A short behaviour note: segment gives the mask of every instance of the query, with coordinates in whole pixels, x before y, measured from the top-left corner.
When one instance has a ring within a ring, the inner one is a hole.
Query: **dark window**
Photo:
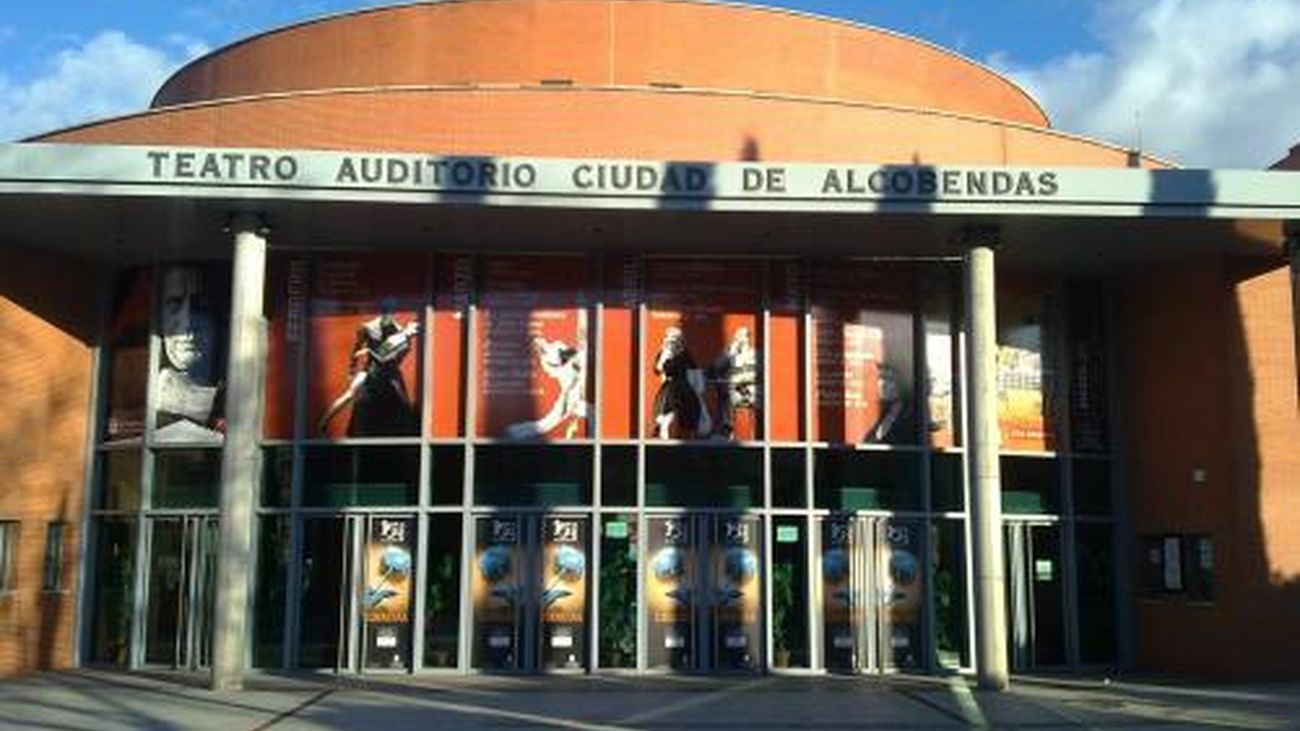
[[[16,572],[19,525],[18,521],[0,521],[0,592],[13,591],[16,587]]]
[[[62,582],[64,559],[64,537],[66,524],[61,522],[50,522],[47,527],[44,561],[43,591],[56,592],[62,589]]]
[[[1183,560],[1184,587],[1188,599],[1194,601],[1212,601],[1214,597],[1214,579],[1213,575],[1215,559],[1213,539],[1207,535],[1184,536],[1183,547],[1185,554]]]

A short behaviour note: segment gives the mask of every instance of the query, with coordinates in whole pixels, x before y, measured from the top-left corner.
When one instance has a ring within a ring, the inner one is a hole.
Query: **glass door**
[[[210,662],[213,606],[219,533],[216,516],[175,516],[149,519],[148,605],[145,638],[145,662],[190,670],[208,667]]]
[[[473,608],[473,641],[472,664],[475,668],[498,671],[583,670],[587,668],[590,541],[590,520],[582,516],[505,513],[475,518],[471,597]]]
[[[359,515],[308,518],[304,520],[299,615],[298,666],[313,668],[331,668],[337,671],[357,670],[408,669],[410,664],[416,521],[412,515]]]
[[[762,551],[761,517],[745,515],[679,515],[649,517],[645,583],[647,622],[647,667],[654,669],[685,671],[756,671],[762,667],[761,611],[763,596],[759,557]]]
[[[918,668],[922,664],[924,587],[921,559],[922,522],[914,520],[871,516],[830,516],[821,520],[821,592],[823,627],[823,650],[827,669],[840,672],[874,672]]]
[[[1008,600],[1009,646],[1013,671],[1024,671],[1032,668],[1065,664],[1065,639],[1060,529],[1056,524],[1015,521],[1005,525],[1006,567]]]

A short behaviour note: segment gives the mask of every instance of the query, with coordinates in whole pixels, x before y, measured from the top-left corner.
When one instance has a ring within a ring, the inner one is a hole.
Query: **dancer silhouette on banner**
[[[419,334],[419,322],[414,319],[403,326],[398,323],[395,316],[396,302],[386,298],[381,304],[381,315],[362,324],[358,329],[349,361],[349,383],[343,393],[336,398],[318,424],[319,432],[324,433],[333,419],[351,403],[352,411],[347,431],[348,436],[369,436],[401,434],[416,431],[415,410],[407,390],[400,365],[413,348],[412,340]]]

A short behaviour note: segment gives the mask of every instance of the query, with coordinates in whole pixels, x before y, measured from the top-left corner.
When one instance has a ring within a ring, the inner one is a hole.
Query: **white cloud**
[[[143,110],[162,81],[194,52],[205,46],[191,39],[178,53],[137,43],[120,31],[106,30],[85,42],[57,53],[43,73],[32,79],[17,81],[0,76],[0,128],[0,140],[11,140],[103,117]]]
[[[1062,56],[1036,66],[1019,64],[1006,54],[996,54],[988,60],[1020,83],[1044,105],[1057,128],[1089,135],[1128,146],[1137,146],[1140,126],[1142,148],[1188,166],[1260,168],[1283,157],[1290,146],[1300,142],[1300,0],[1101,0],[1093,26],[1101,50]]]

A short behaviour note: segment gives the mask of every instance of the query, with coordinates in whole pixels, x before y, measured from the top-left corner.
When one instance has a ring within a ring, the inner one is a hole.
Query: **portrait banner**
[[[224,441],[224,383],[226,368],[230,290],[228,268],[223,266],[177,265],[162,268],[160,273],[158,322],[161,350],[155,382],[155,418],[153,439],[156,443],[218,445]]]

